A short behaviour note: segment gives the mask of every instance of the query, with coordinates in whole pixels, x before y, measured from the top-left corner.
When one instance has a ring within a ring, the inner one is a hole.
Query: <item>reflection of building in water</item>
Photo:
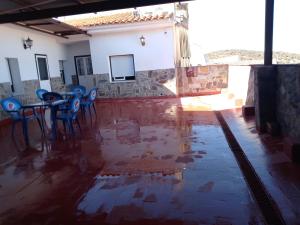
[[[142,106],[138,101],[126,102],[126,108],[120,105],[125,103],[115,104],[108,107],[103,107],[102,114],[106,121],[100,120],[103,125],[101,132],[103,139],[101,146],[103,152],[103,157],[106,162],[103,170],[103,174],[112,174],[137,173],[141,172],[146,173],[159,172],[165,174],[173,174],[176,172],[181,172],[182,168],[186,166],[187,160],[193,160],[189,154],[183,154],[191,151],[192,133],[192,121],[195,115],[190,115],[182,110],[178,99],[167,101],[149,101],[147,105]],[[192,159],[185,159],[188,157]]]
[[[122,144],[130,144],[139,143],[141,138],[140,137],[140,126],[137,120],[133,120],[121,119],[122,120],[117,120],[115,121],[116,127],[116,139]]]
[[[190,152],[191,150],[191,146],[192,128],[192,123],[189,122],[186,117],[183,116],[183,114],[186,115],[187,113],[188,112],[184,112],[182,107],[177,107],[176,120],[176,128],[178,133],[177,137],[180,141],[180,152],[183,153]]]

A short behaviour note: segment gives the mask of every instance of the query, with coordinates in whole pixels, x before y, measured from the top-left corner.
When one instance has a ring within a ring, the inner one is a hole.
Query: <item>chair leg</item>
[[[66,121],[68,128],[68,132],[71,133],[71,129],[70,122],[69,120]]]
[[[78,118],[76,117],[75,121],[77,124],[79,128],[81,134],[81,128]]]
[[[96,116],[97,114],[94,102],[92,104],[95,114]]]
[[[63,120],[62,119],[64,131],[65,135],[67,135],[66,124],[67,123]]]
[[[82,119],[86,118],[85,117],[85,107],[83,106],[81,106]]]
[[[88,105],[87,107],[89,112],[90,122],[92,127],[92,121],[93,123],[92,119],[91,106],[92,105]]]
[[[86,106],[88,107],[88,109],[90,117],[92,117],[91,110],[91,105]]]
[[[14,120],[12,124],[11,136],[14,137],[15,127],[16,122]]]
[[[70,118],[69,123],[72,135],[73,137],[74,135],[74,131],[73,122]]]

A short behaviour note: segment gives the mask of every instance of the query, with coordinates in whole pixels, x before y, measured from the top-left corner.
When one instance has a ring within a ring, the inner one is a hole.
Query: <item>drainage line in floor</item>
[[[227,123],[219,111],[215,111],[216,116],[221,126],[226,138],[231,150],[233,153],[249,187],[256,200],[257,203],[268,225],[284,225],[286,224],[284,220],[278,207],[272,197],[268,192],[252,166],[238,142],[234,136]]]

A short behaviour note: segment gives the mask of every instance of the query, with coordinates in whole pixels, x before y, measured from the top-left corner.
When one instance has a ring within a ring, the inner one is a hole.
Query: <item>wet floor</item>
[[[154,224],[263,224],[263,219],[238,166],[230,150],[223,133],[214,113],[207,108],[190,109],[182,106],[179,99],[102,102],[97,104],[97,117],[81,119],[82,133],[78,129],[76,138],[66,137],[62,132],[57,142],[42,139],[36,124],[30,124],[30,136],[31,148],[25,150],[20,127],[13,140],[10,136],[10,127],[0,127],[0,223],[5,224],[131,224],[139,225]]]
[[[242,114],[241,110],[227,110],[222,112],[231,129],[253,167],[268,191],[273,198],[279,208],[286,223],[291,225],[300,224],[300,167],[299,163],[292,162],[285,152],[286,143],[282,137],[273,137],[268,134],[260,134],[256,131],[254,117],[245,119],[240,115]]]

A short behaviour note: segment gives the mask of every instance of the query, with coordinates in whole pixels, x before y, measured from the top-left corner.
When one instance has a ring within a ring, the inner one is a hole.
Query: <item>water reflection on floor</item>
[[[61,134],[57,142],[42,141],[36,125],[30,123],[31,144],[32,148],[25,150],[21,134],[16,135],[15,142],[6,134],[10,131],[8,127],[0,129],[0,143],[2,147],[0,155],[0,220],[5,224],[262,224],[262,218],[227,144],[225,138],[213,112],[200,107],[191,111],[183,106],[175,99],[160,100],[104,102],[97,104],[97,118],[81,120],[82,132],[75,140]]]

